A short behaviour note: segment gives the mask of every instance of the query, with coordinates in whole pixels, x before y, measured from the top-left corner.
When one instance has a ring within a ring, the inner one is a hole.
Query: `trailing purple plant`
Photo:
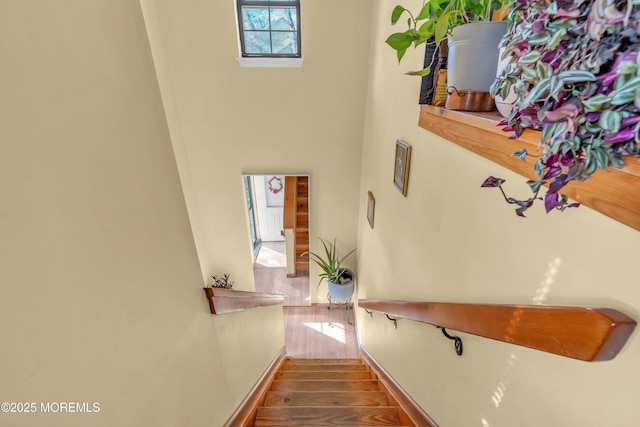
[[[516,0],[509,14],[509,29],[502,42],[503,58],[511,59],[492,87],[492,95],[500,94],[504,99],[512,90],[516,96],[510,116],[500,124],[517,139],[526,128],[542,131],[534,170],[538,179],[526,182],[534,195],[522,201],[507,197],[502,188],[504,179],[489,177],[481,186],[500,188],[506,201],[517,206],[516,213],[520,216],[538,200],[544,201],[546,212],[580,206],[572,202],[560,191],[571,181],[583,182],[599,169],[623,168],[626,156],[640,156],[640,11],[636,0]],[[530,153],[522,149],[511,154],[524,160]],[[544,197],[539,195],[543,185],[549,186]]]
[[[507,203],[517,205],[517,207],[515,211],[518,216],[525,217],[524,213],[528,208],[532,206],[535,200],[544,200],[547,211],[548,212],[554,209],[562,211],[567,208],[572,207],[578,207],[581,203],[574,202],[570,203],[567,195],[564,194],[560,195],[558,201],[555,196],[546,197],[543,199],[539,194],[542,183],[539,181],[534,181],[530,180],[526,182],[530,187],[533,193],[533,195],[527,199],[520,200],[507,196],[501,185],[507,180],[490,176],[483,183],[480,187],[499,188],[503,196]],[[550,190],[547,192],[547,196],[555,193]]]

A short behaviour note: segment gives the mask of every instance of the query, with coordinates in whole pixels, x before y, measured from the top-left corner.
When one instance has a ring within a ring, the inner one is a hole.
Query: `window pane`
[[[271,29],[275,30],[296,31],[296,10],[293,8],[271,8]]]
[[[243,56],[289,56],[300,57],[299,34],[299,0],[237,0],[237,5],[241,22],[240,29],[241,33],[240,37]]]
[[[246,31],[244,32],[245,50],[247,54],[265,54],[271,53],[270,44],[270,32],[265,32]]]
[[[272,52],[275,54],[297,54],[297,33],[293,32],[272,32]]]
[[[267,8],[256,8],[242,7],[243,21],[243,29],[248,30],[269,30],[269,14]]]

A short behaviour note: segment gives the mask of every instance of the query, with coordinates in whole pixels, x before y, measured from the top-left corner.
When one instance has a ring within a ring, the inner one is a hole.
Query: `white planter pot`
[[[499,45],[507,30],[507,21],[493,21],[491,22],[481,22],[462,25],[454,28],[448,39],[449,54],[448,59],[448,71],[447,75],[449,87],[454,86],[458,91],[489,92],[491,85],[495,80],[499,56]]]
[[[346,270],[350,275],[352,279],[350,282],[344,284],[340,284],[328,281],[328,291],[330,296],[334,301],[341,302],[346,302],[352,297],[354,290],[355,279],[353,274],[350,270]]]

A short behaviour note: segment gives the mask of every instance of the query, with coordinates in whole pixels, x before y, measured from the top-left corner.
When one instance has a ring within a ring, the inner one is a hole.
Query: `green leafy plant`
[[[570,203],[566,194],[559,193],[569,182],[588,180],[598,169],[623,168],[626,156],[640,156],[640,57],[638,53],[640,45],[640,9],[636,0],[564,0],[556,2],[545,0],[515,0],[509,16],[509,30],[503,39],[504,55],[510,61],[492,87],[492,94],[506,98],[510,92],[516,95],[512,111],[507,119],[501,123],[516,138],[527,128],[541,130],[541,139],[535,156],[523,148],[512,154],[524,160],[528,156],[537,157],[534,169],[537,179],[526,182],[534,195],[522,201],[507,197],[502,188],[505,179],[490,177],[482,183],[482,187],[499,187],[508,203],[517,205],[516,213],[520,216],[538,200],[544,201],[546,212],[580,206],[579,203]],[[538,195],[543,185],[549,185],[544,197]]]
[[[320,279],[318,286],[325,279],[331,282],[340,284],[342,283],[346,283],[346,269],[341,266],[343,261],[357,249],[354,249],[341,258],[338,256],[336,248],[335,238],[333,244],[328,244],[323,241],[325,240],[320,239],[324,248],[324,257],[310,251],[306,251],[301,254],[301,256],[305,256],[318,265],[323,272],[319,275]]]
[[[218,288],[229,289],[233,288],[234,282],[229,280],[230,278],[230,274],[226,273],[221,277],[220,277],[216,275],[212,275],[213,282],[211,286],[213,288]]]
[[[403,32],[392,33],[385,42],[397,52],[398,62],[402,60],[407,50],[412,46],[417,47],[425,43],[439,46],[441,41],[457,26],[469,23],[490,21],[493,10],[500,9],[508,0],[430,0],[424,3],[420,11],[416,16],[407,9],[399,5],[393,9],[391,17],[391,24],[395,25],[405,13],[408,17],[407,21],[408,29]],[[432,66],[435,60],[435,51],[431,61],[423,70],[411,71],[405,74],[423,76],[430,74]]]

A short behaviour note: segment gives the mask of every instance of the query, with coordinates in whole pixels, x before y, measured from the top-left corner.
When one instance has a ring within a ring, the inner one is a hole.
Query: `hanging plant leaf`
[[[616,91],[612,92],[611,103],[612,106],[618,106],[631,103],[633,102],[635,94],[635,90],[633,91],[626,91],[622,92]]]
[[[544,33],[539,33],[535,34],[529,38],[529,43],[532,45],[541,45],[547,43],[551,38],[550,34],[543,32]]]
[[[406,51],[413,43],[413,36],[406,32],[404,33],[395,33],[391,35],[387,38],[386,43],[397,51],[398,62],[400,62]]]
[[[522,148],[512,153],[511,156],[518,157],[522,160],[525,160],[528,153],[526,149]]]
[[[535,85],[529,94],[524,100],[522,104],[527,106],[538,100],[542,95],[544,93],[549,89],[551,82],[550,78],[546,78],[542,80],[536,85]]]
[[[602,94],[598,94],[582,101],[586,112],[594,112],[599,111],[603,109],[604,105],[611,102],[611,98],[609,96]]]
[[[401,16],[406,10],[405,8],[399,5],[398,5],[394,7],[394,8],[391,15],[391,25],[395,25]]]
[[[481,187],[498,187],[503,184],[505,180],[501,178],[496,178],[492,176],[490,176],[482,183]]]
[[[524,65],[533,64],[539,60],[541,56],[540,52],[536,51],[533,51],[521,57],[518,61],[519,65]]]
[[[419,76],[424,76],[429,75],[431,71],[431,67],[424,68],[426,69],[416,71],[412,71],[405,73],[406,75]]]
[[[620,129],[622,118],[622,113],[616,111],[608,110],[603,111],[599,121],[598,122],[602,129],[615,133],[619,131]]]
[[[548,50],[553,50],[557,49],[562,39],[565,35],[566,31],[565,27],[560,29],[556,29],[555,31],[548,41],[547,46]]]
[[[565,71],[558,74],[558,77],[566,83],[580,82],[591,81],[595,81],[596,79],[595,75],[589,71],[579,70],[568,70],[570,71]]]

